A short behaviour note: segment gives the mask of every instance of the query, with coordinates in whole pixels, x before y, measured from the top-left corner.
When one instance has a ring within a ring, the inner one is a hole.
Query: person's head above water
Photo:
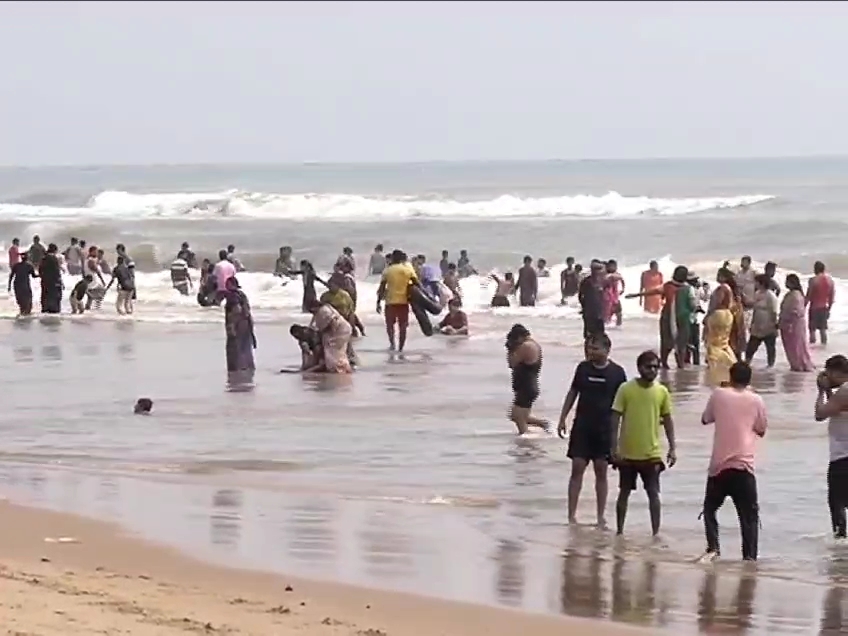
[[[526,341],[531,335],[528,329],[522,324],[516,322],[511,328],[506,337],[505,346],[508,351],[511,351]]]
[[[148,398],[139,398],[134,407],[134,413],[137,414],[149,415],[151,413],[153,405],[153,401]]]
[[[748,363],[741,361],[737,361],[730,367],[729,374],[729,382],[730,386],[739,389],[747,388],[750,384],[752,377],[752,370]]]
[[[227,253],[233,253],[235,250],[235,246],[232,244],[231,244],[227,246]]]
[[[450,314],[454,314],[461,310],[461,301],[457,298],[452,298],[448,304],[448,309]]]
[[[648,350],[643,352],[637,357],[636,364],[641,380],[648,382],[653,382],[657,377],[660,365],[660,360],[658,354],[652,350]]]
[[[611,342],[609,337],[605,334],[592,334],[585,339],[584,346],[584,352],[587,359],[594,364],[604,365],[608,359],[609,354],[611,347]]]

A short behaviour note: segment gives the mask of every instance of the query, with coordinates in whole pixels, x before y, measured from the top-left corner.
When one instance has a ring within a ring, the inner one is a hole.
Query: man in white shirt
[[[219,262],[214,265],[213,274],[216,277],[218,294],[221,295],[226,288],[226,281],[236,275],[236,267],[228,258],[228,254],[227,250],[219,250]]]

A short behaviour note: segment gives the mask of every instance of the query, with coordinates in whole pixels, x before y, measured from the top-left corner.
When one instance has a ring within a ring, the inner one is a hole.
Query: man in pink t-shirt
[[[702,560],[711,561],[720,555],[718,525],[716,514],[728,495],[732,500],[738,515],[742,540],[742,558],[747,561],[756,561],[758,552],[758,534],[759,524],[757,487],[754,471],[754,462],[757,440],[765,435],[767,427],[767,417],[764,403],[761,397],[749,389],[752,374],[750,366],[743,362],[737,362],[730,368],[730,383],[717,389],[711,394],[703,413],[701,422],[705,425],[714,424],[714,436],[703,508],[703,513],[707,545],[707,550]]]
[[[226,250],[219,250],[219,262],[214,265],[213,272],[217,282],[217,291],[220,298],[221,295],[226,289],[226,281],[230,278],[236,276],[236,267],[227,258],[228,254]]]

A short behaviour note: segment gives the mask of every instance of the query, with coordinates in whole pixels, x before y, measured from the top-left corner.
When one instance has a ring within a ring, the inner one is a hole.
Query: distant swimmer
[[[550,277],[550,271],[547,266],[547,262],[545,258],[540,258],[537,262],[536,270],[537,276],[541,278],[545,278]]]
[[[148,415],[151,413],[153,406],[153,401],[148,398],[139,398],[134,407],[134,413],[137,414]]]
[[[369,265],[369,275],[382,275],[382,274],[386,267],[386,257],[383,244],[377,244],[370,258]]]
[[[194,252],[192,251],[188,242],[183,242],[180,249],[177,254],[176,258],[185,261],[188,267],[192,269],[197,269],[197,258]]]
[[[515,324],[507,335],[505,345],[507,353],[507,360],[511,373],[511,384],[513,392],[513,404],[510,411],[510,420],[516,425],[519,435],[525,434],[530,426],[549,430],[550,426],[546,420],[534,417],[531,413],[532,408],[540,393],[539,378],[542,366],[542,348],[532,337],[529,331],[522,324]]]
[[[568,298],[575,296],[578,292],[579,282],[579,272],[575,267],[575,261],[574,257],[570,256],[566,258],[566,266],[560,274],[561,305],[565,305]]]
[[[657,314],[661,311],[663,299],[661,294],[648,294],[645,292],[653,292],[661,290],[664,282],[663,276],[659,269],[658,261],[650,261],[648,269],[641,274],[639,294],[639,303],[647,313]]]
[[[273,275],[282,278],[291,278],[295,275],[293,273],[296,269],[292,248],[289,246],[282,246],[279,250],[279,255],[276,260]]]
[[[525,307],[531,307],[535,306],[538,294],[538,279],[537,272],[532,263],[532,257],[526,255],[523,260],[523,266],[519,269],[517,282],[516,285],[518,292],[520,306]]]
[[[661,523],[660,475],[665,469],[659,437],[660,428],[665,430],[668,446],[666,461],[670,468],[677,462],[674,423],[672,417],[670,394],[666,386],[656,381],[660,365],[659,356],[654,351],[644,351],[636,360],[639,377],[622,384],[617,391],[612,407],[612,447],[614,451],[612,462],[619,472],[619,492],[616,504],[616,523],[618,536],[623,534],[630,495],[637,487],[637,478],[640,478],[648,498],[652,535],[658,536]]]
[[[170,264],[170,274],[173,287],[183,295],[188,297],[190,289],[193,289],[193,282],[190,275],[188,262],[183,259],[178,257]]]
[[[758,556],[759,513],[757,483],[754,469],[757,441],[765,435],[768,425],[765,403],[761,397],[749,389],[752,374],[750,366],[743,362],[735,362],[730,369],[728,386],[716,388],[710,396],[702,415],[702,425],[714,425],[712,449],[703,505],[703,515],[707,545],[707,551],[700,561],[708,563],[720,555],[719,525],[715,514],[729,496],[736,509],[742,540],[742,557],[744,561],[756,561]]]
[[[12,266],[8,282],[8,292],[14,287],[14,295],[19,308],[20,316],[26,316],[31,315],[33,303],[33,294],[31,286],[31,279],[39,276],[29,261],[27,253],[22,253],[18,262]]]
[[[117,283],[117,289],[116,310],[119,315],[128,315],[133,313],[133,306],[132,302],[134,286],[134,281],[129,268],[123,256],[118,256],[115,267],[113,270],[112,277],[106,288],[106,292],[113,284]]]
[[[72,290],[70,296],[71,314],[83,314],[85,310],[85,299],[88,293],[88,288],[92,280],[91,274],[86,274],[76,284]]]
[[[382,302],[386,302],[384,315],[387,335],[389,340],[390,350],[394,351],[397,343],[397,352],[403,352],[406,343],[410,314],[409,300],[410,286],[420,284],[412,264],[406,261],[406,255],[400,250],[395,249],[392,253],[392,263],[383,273],[377,293],[376,313],[383,313]],[[397,326],[397,341],[396,340],[395,326]]]
[[[606,279],[604,285],[604,307],[605,313],[604,318],[607,323],[613,318],[615,318],[615,324],[620,327],[622,323],[622,308],[620,300],[621,295],[625,292],[625,283],[623,278],[617,268],[617,261],[610,259],[606,264]]]
[[[448,250],[443,250],[441,253],[441,258],[439,262],[439,267],[443,278],[445,277],[449,269],[450,265],[449,254]]]
[[[355,275],[356,266],[354,254],[352,248],[348,247],[344,247],[342,253],[336,261],[335,268],[341,271],[348,271]]]
[[[240,273],[246,271],[242,263],[235,253],[235,246],[232,244],[228,245],[226,250],[227,258],[232,264],[235,268],[235,273]]]
[[[809,308],[808,326],[809,330],[809,344],[816,344],[816,334],[819,334],[822,345],[826,345],[828,341],[828,321],[832,307],[835,301],[835,286],[833,280],[826,272],[824,262],[816,261],[814,265],[814,275],[809,281],[806,297],[806,301]]]
[[[457,270],[460,278],[466,278],[474,275],[478,275],[478,272],[472,265],[466,249],[460,250],[460,256],[457,262]]]
[[[439,332],[444,335],[468,335],[468,317],[461,309],[461,303],[456,299],[448,302],[448,313],[438,325]]]
[[[516,286],[512,272],[505,272],[503,280],[494,274],[489,274],[496,284],[496,289],[490,304],[491,307],[510,307],[509,295],[514,295],[516,291]]]

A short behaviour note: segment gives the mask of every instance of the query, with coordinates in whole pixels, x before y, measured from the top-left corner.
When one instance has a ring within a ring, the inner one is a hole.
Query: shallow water
[[[741,568],[735,516],[729,503],[721,512],[724,561],[712,568],[690,564],[704,549],[699,513],[712,432],[698,423],[707,392],[699,371],[670,372],[664,377],[674,394],[680,462],[663,476],[663,541],[656,546],[649,538],[647,506],[640,489],[633,495],[624,542],[587,525],[569,529],[564,523],[569,465],[562,440],[542,434],[517,439],[505,415],[509,400],[507,372],[501,343],[491,335],[508,329],[509,317],[487,316],[481,335],[466,339],[412,337],[406,356],[388,355],[382,331],[371,323],[369,337],[357,343],[364,367],[351,378],[310,378],[277,372],[296,362],[286,323],[259,325],[258,369],[251,385],[228,383],[224,366],[222,325],[167,326],[147,323],[66,320],[56,323],[0,321],[0,364],[6,388],[5,415],[1,422],[0,489],[24,501],[117,521],[140,533],[225,562],[472,601],[669,627],[683,634],[723,627],[735,633],[807,633],[821,621],[821,634],[839,633],[842,584],[848,574],[848,548],[832,544],[825,501],[824,474],[827,457],[825,426],[813,421],[814,375],[789,373],[781,359],[776,370],[756,369],[756,385],[769,407],[770,427],[757,463],[762,515],[761,560],[754,572]],[[581,348],[577,321],[527,323],[546,346],[539,413],[555,420]],[[615,358],[632,374],[635,357],[650,340],[647,322],[634,321],[613,332]],[[586,525],[594,521],[593,479],[587,475],[579,515]],[[152,417],[132,416],[132,404],[143,395],[156,401]]]

